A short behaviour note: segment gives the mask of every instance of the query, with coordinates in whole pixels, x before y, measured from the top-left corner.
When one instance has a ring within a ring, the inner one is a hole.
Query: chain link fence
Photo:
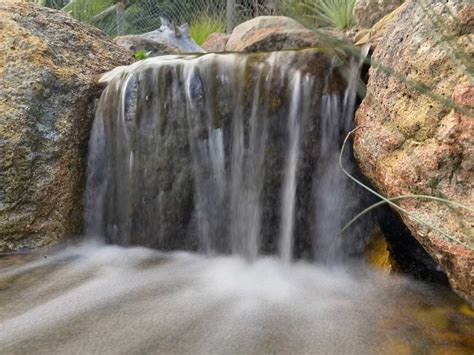
[[[203,19],[210,19],[221,24],[222,29],[229,32],[240,23],[258,16],[280,14],[279,5],[280,0],[120,0],[32,0],[41,5],[63,10],[81,21],[89,23],[101,29],[111,36],[142,33],[154,30],[160,27],[162,17],[175,25],[179,25],[185,23],[192,24]]]

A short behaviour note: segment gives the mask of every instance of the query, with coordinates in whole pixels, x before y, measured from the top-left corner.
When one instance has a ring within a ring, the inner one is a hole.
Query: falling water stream
[[[473,353],[474,323],[469,308],[448,290],[402,277],[382,274],[367,267],[360,257],[370,234],[370,221],[363,221],[343,237],[340,228],[364,206],[364,193],[345,178],[337,165],[343,136],[352,128],[360,61],[355,58],[349,68],[316,50],[269,53],[173,56],[152,58],[110,72],[103,77],[104,92],[99,103],[90,137],[85,222],[86,241],[40,255],[16,256],[0,259],[0,353],[74,353],[273,354],[308,353],[323,354],[414,353]],[[343,156],[343,165],[354,170],[350,149]]]
[[[87,197],[87,234],[102,236],[109,242],[124,245],[143,245],[163,249],[179,249],[198,250],[207,254],[232,253],[254,261],[261,254],[276,254],[289,263],[297,252],[296,242],[307,240],[313,247],[308,256],[330,263],[342,257],[344,253],[338,234],[347,218],[359,208],[361,192],[351,187],[338,166],[338,155],[344,134],[351,128],[352,116],[346,115],[355,105],[354,84],[345,82],[337,65],[315,50],[245,55],[230,54],[195,56],[168,56],[151,59],[114,71],[104,78],[108,85],[101,99],[91,137]],[[360,63],[354,63],[350,71],[350,80],[357,81]],[[343,161],[349,170],[352,163],[347,153]],[[347,236],[348,241],[362,236]]]

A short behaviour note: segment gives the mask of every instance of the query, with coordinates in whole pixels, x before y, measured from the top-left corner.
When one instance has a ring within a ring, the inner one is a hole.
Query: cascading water
[[[320,138],[319,142],[320,156],[313,181],[313,196],[315,203],[315,233],[318,237],[313,245],[316,259],[329,263],[341,261],[344,253],[341,252],[348,243],[343,243],[343,239],[337,237],[337,231],[340,231],[355,212],[362,205],[364,196],[352,182],[343,173],[339,165],[339,160],[341,145],[341,137],[347,134],[354,126],[353,119],[357,88],[360,69],[364,59],[367,54],[368,47],[364,47],[360,58],[352,58],[351,66],[346,74],[347,79],[347,85],[344,95],[325,94],[322,98],[322,118],[320,122]],[[353,170],[353,165],[351,161],[351,152],[347,148],[341,158],[346,169]],[[329,75],[326,80],[332,80]],[[354,244],[354,238],[349,241]]]
[[[234,54],[152,58],[105,75],[106,88],[99,103],[90,141],[87,190],[86,234],[103,238],[110,244],[151,246],[155,248],[199,250],[206,255],[186,252],[164,252],[148,248],[105,245],[97,239],[36,256],[27,256],[30,262],[0,264],[0,353],[81,353],[243,354],[336,354],[423,353],[447,352],[472,353],[473,320],[461,312],[460,300],[448,295],[438,284],[434,287],[398,276],[377,273],[356,262],[343,265],[339,262],[357,246],[358,235],[352,231],[342,239],[337,235],[361,197],[339,170],[338,159],[341,142],[352,124],[358,66],[356,61],[348,73],[316,50],[242,55]],[[289,262],[295,257],[314,258],[321,263]],[[350,150],[342,157],[345,168],[351,169]]]
[[[336,242],[343,220],[347,220],[347,201],[354,190],[347,189],[337,166],[341,139],[349,126],[344,121],[346,111],[354,109],[354,84],[344,82],[339,71],[326,57],[314,50],[243,55],[232,54],[193,56],[168,56],[150,59],[111,73],[105,79],[107,87],[100,101],[91,138],[86,221],[88,232],[105,236],[108,241],[124,245],[139,244],[166,249],[199,249],[207,253],[235,253],[254,261],[260,253],[278,252],[283,260],[291,261],[298,241],[307,241],[315,247],[314,255],[325,255],[333,260],[340,251]],[[312,190],[317,192],[314,198],[305,196]]]
[[[298,160],[300,128],[299,117],[300,113],[299,111],[301,96],[301,73],[297,72],[293,78],[292,87],[293,93],[290,108],[288,123],[289,147],[287,151],[285,175],[282,192],[281,218],[280,237],[280,253],[283,260],[289,262],[292,257],[293,236],[296,190],[296,176]]]

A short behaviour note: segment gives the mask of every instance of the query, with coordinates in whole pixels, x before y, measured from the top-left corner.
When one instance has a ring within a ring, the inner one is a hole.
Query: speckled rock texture
[[[354,145],[356,158],[363,172],[385,196],[392,197],[408,194],[422,194],[450,199],[474,208],[474,93],[473,78],[474,4],[463,1],[445,1],[431,0],[428,7],[423,8],[416,2],[410,2],[387,30],[386,34],[373,53],[367,94],[356,114],[356,122],[360,128],[356,133]],[[400,216],[413,234],[433,258],[446,272],[453,288],[468,300],[474,301],[474,239],[473,235],[474,215],[468,211],[434,201],[410,199],[399,202],[401,206],[417,217],[426,221],[465,244],[463,245],[452,241],[439,232],[418,223],[405,214]],[[443,25],[433,27],[433,20]]]
[[[211,34],[206,40],[202,46],[202,48],[208,52],[215,52],[213,53],[221,52],[225,52],[226,48],[226,45],[230,37],[230,35],[225,33],[216,32],[216,33]]]
[[[361,46],[369,44],[373,50],[377,45],[384,37],[386,33],[392,22],[396,20],[401,12],[402,13],[409,4],[406,2],[398,7],[393,11],[386,15],[376,23],[369,29],[360,29],[355,35],[353,41],[357,46]]]
[[[139,35],[125,35],[114,38],[114,42],[118,45],[123,47],[129,50],[133,53],[136,53],[142,51],[150,53],[150,56],[156,56],[170,54],[177,54],[181,52],[179,49],[169,44],[146,38]]]
[[[85,161],[89,131],[93,117],[95,100],[101,95],[96,83],[98,75],[119,65],[127,64],[132,54],[107,39],[103,33],[78,22],[61,12],[21,2],[0,1],[0,251],[5,251],[39,247],[56,243],[64,238],[81,232],[83,216],[82,206],[83,190],[85,186]]]
[[[357,0],[355,4],[353,9],[353,13],[354,21],[357,27],[362,28],[370,28],[378,22],[378,21],[401,5],[406,1],[404,0]]]
[[[316,33],[306,28],[296,21],[290,18],[281,16],[261,16],[238,25],[233,31],[226,45],[226,51],[256,52],[263,51],[272,51],[292,49],[298,49],[315,46],[321,43],[320,38]]]

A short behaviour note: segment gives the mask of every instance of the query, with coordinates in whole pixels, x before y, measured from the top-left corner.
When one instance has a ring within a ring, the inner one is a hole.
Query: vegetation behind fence
[[[31,0],[41,5],[63,10],[78,19],[98,27],[110,35],[114,36],[119,35],[141,33],[154,30],[160,26],[161,22],[160,18],[164,18],[175,24],[189,23],[192,27],[194,23],[212,20],[222,31],[230,31],[236,25],[253,17],[280,13],[279,8],[279,0],[120,0]]]

